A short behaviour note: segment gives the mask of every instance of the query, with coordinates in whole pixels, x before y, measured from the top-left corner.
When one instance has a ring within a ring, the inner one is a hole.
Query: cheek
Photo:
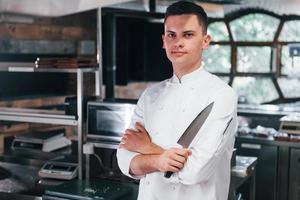
[[[192,51],[196,53],[197,52],[203,51],[202,50],[203,47],[201,42],[198,41],[194,42],[196,41],[192,42],[188,45],[190,46]]]

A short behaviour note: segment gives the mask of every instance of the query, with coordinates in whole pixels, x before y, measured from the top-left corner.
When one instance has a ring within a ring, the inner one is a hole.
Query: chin
[[[174,58],[170,61],[174,64],[185,64],[189,63],[187,59],[181,57],[177,58],[179,57],[175,58]]]

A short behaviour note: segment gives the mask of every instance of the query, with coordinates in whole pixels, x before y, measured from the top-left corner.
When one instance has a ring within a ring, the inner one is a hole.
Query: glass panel
[[[208,34],[210,34],[212,38],[212,41],[229,41],[229,35],[228,30],[224,22],[215,22],[210,24],[209,25],[208,30]]]
[[[299,30],[300,24],[300,20],[295,20],[291,21],[288,21],[284,23],[283,28],[280,34],[279,39],[281,41],[300,41],[300,28]]]
[[[260,14],[256,13],[258,14],[249,14],[237,19],[233,20],[230,24],[230,28],[231,28],[234,40],[239,41],[273,41],[275,34],[276,31],[278,27],[280,20],[274,17],[264,14]]]
[[[237,57],[237,71],[240,72],[255,72],[259,73],[270,72],[271,51],[271,47],[238,47],[237,52],[238,56]]]
[[[289,47],[287,46],[283,46],[281,52],[281,62],[282,66],[281,71],[282,69],[281,73],[284,75],[288,75],[290,77],[300,77],[300,57],[293,57],[293,58],[289,56]]]
[[[230,46],[222,45],[211,45],[208,49],[203,52],[203,59],[205,63],[205,66],[208,71],[213,72],[229,73],[230,71],[231,65],[230,58],[231,52],[231,48]]]
[[[259,104],[271,101],[277,99],[279,96],[275,87],[271,79],[272,78],[251,77],[235,77],[233,81],[232,87],[235,89],[239,97],[239,99],[243,99],[244,101],[243,103],[255,104]]]
[[[283,93],[284,97],[289,98],[293,98],[300,97],[300,79],[281,78],[280,78],[278,78],[278,83]]]

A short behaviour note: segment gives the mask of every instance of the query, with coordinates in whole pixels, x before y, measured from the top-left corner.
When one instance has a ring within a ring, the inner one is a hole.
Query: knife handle
[[[173,173],[174,172],[168,171],[166,173],[165,171],[164,177],[166,178],[170,178]]]

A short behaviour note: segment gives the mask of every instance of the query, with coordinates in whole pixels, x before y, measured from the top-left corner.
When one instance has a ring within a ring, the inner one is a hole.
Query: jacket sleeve
[[[130,171],[130,164],[132,159],[137,155],[139,155],[139,153],[129,151],[124,149],[118,148],[117,151],[117,159],[119,167],[123,174],[124,174],[132,178],[137,179],[142,178],[139,176],[133,176],[129,173]],[[133,115],[131,119],[131,122],[129,127],[127,128],[131,129],[135,129],[134,126],[136,122],[140,122],[143,125],[145,125],[144,120],[144,92],[139,99]]]
[[[179,172],[172,175],[168,182],[178,183],[179,182],[183,184],[190,185],[207,181],[214,173],[219,160],[224,155],[224,151],[233,149],[235,133],[237,128],[237,118],[236,113],[237,99],[235,93],[230,89],[218,92],[213,98],[214,106],[209,116],[197,135],[195,139],[190,146],[191,146],[192,155],[188,159],[183,169]]]

